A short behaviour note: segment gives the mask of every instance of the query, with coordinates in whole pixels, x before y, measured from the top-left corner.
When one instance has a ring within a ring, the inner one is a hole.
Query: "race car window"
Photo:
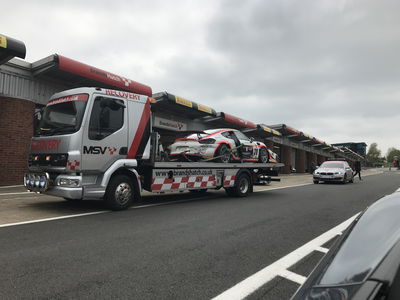
[[[225,131],[226,132],[222,132],[221,135],[227,138],[231,138],[231,132]]]
[[[248,137],[241,132],[239,131],[235,131],[235,133],[239,140],[250,140]]]

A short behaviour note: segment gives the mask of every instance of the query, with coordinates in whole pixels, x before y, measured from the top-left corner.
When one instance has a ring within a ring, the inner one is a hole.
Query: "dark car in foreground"
[[[362,213],[349,227],[342,235],[340,239],[336,242],[292,298],[292,300],[304,299],[309,300],[376,300],[396,300],[400,299],[400,273],[399,269],[400,263],[400,191],[379,200]]]

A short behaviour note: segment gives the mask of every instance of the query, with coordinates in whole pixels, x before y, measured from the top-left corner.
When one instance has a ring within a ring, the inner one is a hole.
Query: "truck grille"
[[[29,166],[52,166],[65,167],[67,164],[68,154],[59,154],[61,153],[50,154],[46,153],[48,154],[30,154],[29,157],[28,162]]]

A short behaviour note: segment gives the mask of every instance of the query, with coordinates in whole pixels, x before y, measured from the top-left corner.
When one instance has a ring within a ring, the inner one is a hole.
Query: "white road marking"
[[[28,200],[28,201],[32,199],[38,199],[41,197],[37,196],[34,196],[30,197],[23,197],[7,198],[0,198],[0,202],[5,201],[9,201],[24,200]]]
[[[12,193],[1,193],[0,196],[15,195],[27,194],[31,194],[34,192],[14,192]]]
[[[18,222],[14,223],[0,224],[0,228],[3,227],[7,227],[21,225],[34,223],[52,221],[56,220],[63,219],[78,217],[91,215],[100,214],[104,213],[111,212],[110,210],[105,210],[101,211],[97,211],[93,212],[62,216],[40,219]],[[150,207],[167,205],[180,203],[193,201],[208,198],[206,197],[200,197],[196,198],[193,198],[184,200],[168,202],[169,203],[160,203],[144,205],[130,207],[130,209],[138,209]]]
[[[315,248],[324,244],[336,236],[340,232],[346,229],[358,215],[358,212],[357,214],[338,225],[297,249],[290,253],[268,266],[240,282],[231,288],[212,299],[215,300],[226,300],[243,299],[280,274],[302,259],[312,252],[313,252]]]
[[[288,186],[280,187],[271,188],[267,189],[253,191],[256,192],[260,192],[274,190],[287,188],[296,187],[308,185],[314,184],[312,183],[304,183],[306,184],[301,184]]]
[[[34,223],[51,221],[56,220],[70,218],[85,216],[99,214],[109,212],[111,211],[95,211],[97,212],[84,213],[80,214],[68,215],[57,217],[48,218],[25,221],[21,222],[4,224],[0,225],[0,229],[2,227],[7,227],[21,225]]]
[[[1,186],[0,189],[11,188],[17,187],[21,187],[24,185],[12,185],[10,186]]]
[[[285,269],[286,270],[281,270],[277,275],[281,277],[285,278],[289,280],[297,283],[300,285],[304,283],[306,279],[306,277],[295,273]]]
[[[328,248],[320,247],[316,247],[315,250],[316,251],[324,253],[326,253],[330,250]]]

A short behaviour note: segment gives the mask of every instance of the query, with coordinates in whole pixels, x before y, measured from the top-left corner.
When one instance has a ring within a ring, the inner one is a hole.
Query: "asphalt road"
[[[309,185],[255,193],[247,198],[228,198],[223,192],[211,193],[204,199],[95,215],[0,228],[0,299],[34,298],[47,299],[70,299],[74,298],[97,299],[208,299],[217,295],[317,236],[352,216],[383,196],[394,192],[400,185],[399,172],[386,172],[381,174],[365,177],[363,181],[352,184],[329,184]]]

